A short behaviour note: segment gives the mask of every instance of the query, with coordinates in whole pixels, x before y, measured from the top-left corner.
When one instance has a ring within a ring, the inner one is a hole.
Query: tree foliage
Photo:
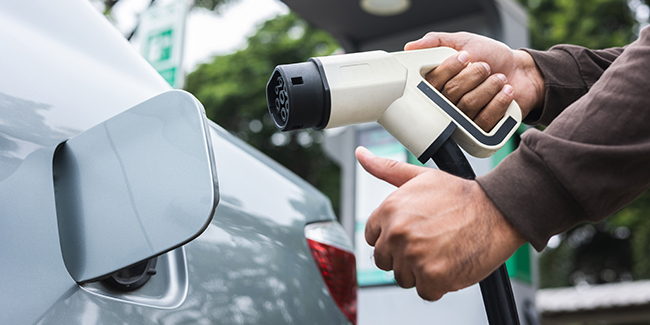
[[[197,8],[203,8],[211,10],[219,10],[221,6],[228,3],[238,1],[236,0],[194,0],[192,7]],[[103,6],[103,15],[110,16],[115,5],[122,0],[89,0],[96,3],[101,3]],[[149,0],[149,6],[153,5],[157,0]]]
[[[556,44],[573,44],[595,49],[622,46],[629,43],[634,37],[634,27],[637,22],[632,14],[626,0],[597,0],[585,1],[563,0],[517,0],[528,8],[529,17],[529,28],[531,36],[531,44],[533,48],[545,50]]]
[[[218,12],[223,6],[229,3],[239,1],[237,0],[194,0],[192,3],[192,8],[202,8]],[[113,21],[113,8],[119,3],[124,0],[89,0],[93,3],[101,8],[103,15],[107,17],[109,20]],[[125,36],[129,40],[133,37],[137,29],[137,24],[134,29]],[[149,0],[148,8],[155,4],[156,0]]]
[[[209,118],[288,168],[318,188],[331,198],[334,208],[338,210],[340,178],[339,168],[325,156],[321,149],[322,132],[310,130],[294,131],[290,133],[281,133],[277,131],[268,113],[265,94],[266,84],[276,65],[303,62],[314,56],[328,55],[339,47],[332,37],[320,30],[313,28],[293,14],[288,14],[268,21],[249,39],[247,48],[232,54],[215,57],[213,62],[201,65],[187,77],[185,87],[203,103]]]
[[[650,192],[646,192],[631,204],[611,217],[597,224],[582,224],[552,239],[553,243],[540,255],[540,287],[557,287],[584,284],[592,284],[634,280],[650,278]],[[529,28],[533,48],[544,50],[556,44],[571,44],[580,45],[590,48],[602,48],[624,46],[633,40],[639,25],[626,0],[603,0],[583,1],[561,0],[517,0],[527,8],[529,15]]]
[[[198,8],[204,8],[209,10],[218,11],[224,5],[232,2],[236,2],[238,0],[194,0],[194,2],[193,7]]]

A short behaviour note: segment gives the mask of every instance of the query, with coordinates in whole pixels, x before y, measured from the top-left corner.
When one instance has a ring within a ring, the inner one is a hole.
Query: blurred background
[[[265,87],[271,73],[276,65],[306,61],[311,57],[373,48],[372,43],[352,42],[339,34],[334,35],[315,26],[313,18],[304,20],[306,9],[298,13],[282,2],[274,0],[196,0],[183,5],[181,30],[184,34],[178,61],[173,68],[164,67],[160,72],[174,87],[188,90],[202,102],[210,119],[282,164],[315,186],[330,198],[337,215],[345,215],[344,177],[341,164],[323,149],[327,135],[322,131],[304,130],[287,133],[279,133],[267,113]],[[543,324],[650,324],[650,282],[644,281],[650,277],[650,193],[645,192],[631,205],[598,224],[583,224],[552,238],[541,254],[532,253],[536,308]],[[650,9],[644,0],[517,0],[512,2],[525,16],[522,32],[527,44],[515,45],[544,50],[556,44],[569,43],[596,49],[623,46],[636,39],[641,29],[649,24]],[[139,34],[147,25],[144,19],[153,9],[177,2],[168,0],[88,0],[101,12],[140,50],[156,69],[161,57],[148,56],[145,47],[153,44]],[[409,39],[394,37],[391,42],[403,44],[425,34],[422,32]],[[496,1],[497,7],[505,2]]]

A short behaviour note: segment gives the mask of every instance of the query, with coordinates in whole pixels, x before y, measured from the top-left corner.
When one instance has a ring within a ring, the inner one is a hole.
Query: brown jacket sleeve
[[[544,131],[530,130],[523,135],[520,147],[491,172],[477,179],[482,188],[504,215],[537,250],[542,250],[550,237],[584,221],[599,221],[625,206],[650,186],[650,27],[641,32],[639,39],[624,49],[612,63],[608,53],[563,47],[565,53],[551,58],[540,58],[543,54],[533,56],[546,77],[553,76],[545,81],[558,84],[547,86],[545,109],[539,114],[539,122],[551,122]],[[558,65],[548,64],[555,61]]]
[[[544,107],[533,111],[523,120],[527,124],[540,124],[546,126],[564,109],[588,92],[588,91],[617,57],[623,52],[623,48],[614,48],[602,50],[589,50],[583,47],[571,45],[557,45],[546,51],[540,51],[525,49],[533,58],[537,66],[544,76],[546,89]]]

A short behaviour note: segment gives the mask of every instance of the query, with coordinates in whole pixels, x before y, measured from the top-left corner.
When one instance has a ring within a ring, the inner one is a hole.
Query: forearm
[[[650,64],[650,30],[642,33],[640,40],[629,46],[610,67],[606,63],[600,67],[605,73],[579,77],[585,93],[565,109],[549,126],[544,132],[532,130],[523,135],[520,147],[493,171],[477,180],[488,196],[518,231],[540,251],[544,246],[549,237],[566,230],[577,223],[587,221],[598,221],[612,214],[630,202],[650,186],[650,133],[646,124],[650,117],[650,80],[645,70]],[[549,109],[549,97],[546,96],[545,109]],[[595,84],[589,85],[588,81],[596,78]],[[548,77],[545,81],[548,95]]]

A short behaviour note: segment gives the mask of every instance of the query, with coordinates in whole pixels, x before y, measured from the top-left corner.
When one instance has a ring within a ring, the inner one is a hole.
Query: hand
[[[506,84],[507,78],[504,74],[500,73],[490,75],[491,69],[487,63],[483,62],[470,63],[470,54],[466,51],[462,51],[447,59],[425,76],[428,82],[454,104],[480,127],[488,133],[505,114],[514,97],[514,88],[510,85]]]
[[[405,50],[410,50],[443,46],[451,47],[459,51],[467,51],[475,62],[486,62],[490,67],[493,74],[501,73],[505,75],[508,83],[514,87],[515,91],[514,98],[521,108],[523,117],[527,116],[529,112],[536,108],[543,106],[545,92],[544,79],[531,57],[527,52],[519,50],[513,50],[501,42],[485,37],[465,32],[455,33],[445,33],[431,32],[420,39],[406,44]]]
[[[398,187],[369,217],[365,230],[366,242],[375,247],[374,256],[376,265],[383,270],[394,270],[396,282],[404,288],[416,287],[418,293],[424,300],[438,300],[446,293],[470,286],[485,278],[505,261],[525,240],[505,218],[485,195],[479,185],[474,181],[465,180],[434,169],[412,165],[374,156],[366,148],[358,147],[355,154],[362,166],[371,174]]]

